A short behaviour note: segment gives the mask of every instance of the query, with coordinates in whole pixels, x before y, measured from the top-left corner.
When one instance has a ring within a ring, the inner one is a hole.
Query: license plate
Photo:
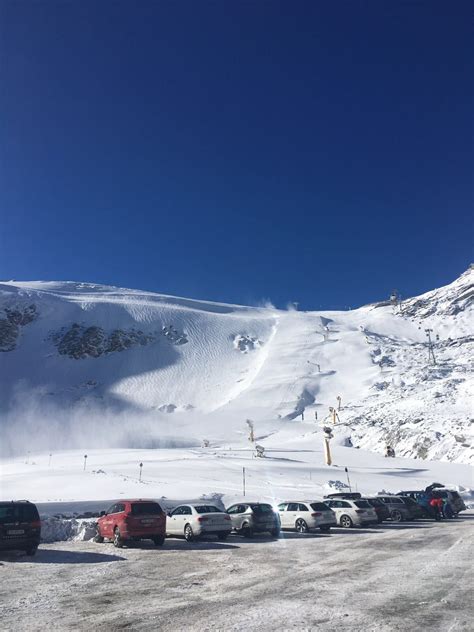
[[[154,523],[154,520],[152,519],[144,519],[140,521],[142,522],[140,523],[147,525]]]
[[[8,535],[23,535],[25,533],[24,530],[8,530]]]

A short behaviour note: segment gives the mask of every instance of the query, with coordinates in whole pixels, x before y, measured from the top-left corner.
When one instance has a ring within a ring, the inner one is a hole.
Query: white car
[[[319,528],[323,532],[328,532],[332,526],[337,526],[336,514],[327,504],[321,501],[293,501],[279,504],[278,507],[282,529],[295,529],[300,533],[305,533],[313,529]]]
[[[232,530],[230,515],[218,508],[212,505],[202,504],[185,504],[177,507],[168,514],[166,525],[166,531],[168,535],[175,536],[183,536],[189,542],[193,541],[203,535],[217,535],[220,540],[225,540]]]
[[[355,526],[365,526],[378,522],[377,514],[372,506],[365,500],[328,499],[323,501],[335,512],[338,524],[342,527],[347,528]]]

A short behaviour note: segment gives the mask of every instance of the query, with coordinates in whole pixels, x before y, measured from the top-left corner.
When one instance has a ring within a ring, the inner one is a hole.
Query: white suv
[[[336,515],[332,509],[326,504],[320,501],[295,501],[291,502],[285,502],[278,505],[278,509],[280,517],[281,525],[282,529],[294,529],[300,533],[305,533],[313,529],[319,528],[323,532],[328,532],[332,526],[337,526]]]
[[[342,527],[347,528],[355,526],[366,526],[370,524],[378,522],[377,515],[372,506],[365,500],[328,499],[324,502],[335,512],[338,524]]]

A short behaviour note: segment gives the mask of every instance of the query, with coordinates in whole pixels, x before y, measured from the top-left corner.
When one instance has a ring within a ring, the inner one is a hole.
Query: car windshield
[[[329,506],[324,503],[320,502],[314,502],[316,503],[311,503],[311,508],[315,511],[327,511],[329,508],[330,510]]]
[[[254,513],[272,513],[272,506],[267,504],[252,504],[251,507]]]
[[[377,499],[369,499],[371,500],[367,501],[370,505],[374,507],[378,507],[383,506],[383,502],[381,500]]]
[[[436,490],[436,496],[440,497],[445,498],[448,496],[448,492],[446,491],[442,491]]]
[[[0,505],[0,524],[11,522],[34,521],[39,520],[39,516],[36,507],[30,504],[18,504],[10,503]]]
[[[367,501],[363,500],[356,500],[358,501],[354,501],[354,503],[358,508],[362,508],[366,509],[367,508],[371,508],[370,504]]]
[[[144,515],[154,515],[162,513],[162,509],[159,504],[154,502],[148,503],[136,503],[132,504],[131,508],[131,512],[133,516]]]
[[[214,506],[202,505],[204,506],[195,506],[195,508],[196,512],[200,514],[211,513],[223,513],[222,510],[221,510]]]

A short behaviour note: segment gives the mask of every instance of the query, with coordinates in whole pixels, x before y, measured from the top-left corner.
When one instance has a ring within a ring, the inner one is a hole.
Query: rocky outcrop
[[[16,347],[22,327],[27,325],[34,321],[38,316],[37,307],[33,304],[26,306],[21,306],[7,307],[0,311],[0,352],[6,352],[13,351]]]
[[[152,334],[146,334],[140,330],[130,329],[128,330],[116,329],[108,334],[103,328],[96,326],[86,326],[74,323],[68,328],[64,328],[58,332],[52,335],[52,339],[58,350],[59,354],[67,356],[74,359],[83,359],[89,357],[96,358],[108,354],[116,352],[121,352],[134,346],[140,345],[144,346],[154,341],[157,337]]]

